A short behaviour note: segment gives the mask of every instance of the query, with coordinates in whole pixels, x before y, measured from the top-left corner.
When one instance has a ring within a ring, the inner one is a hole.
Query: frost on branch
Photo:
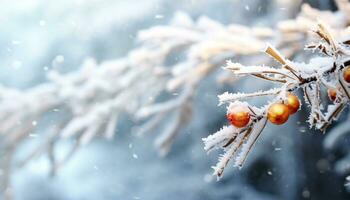
[[[206,17],[201,17],[195,21],[183,13],[177,13],[172,21],[167,25],[157,26],[139,32],[137,39],[139,45],[123,58],[97,63],[93,60],[86,61],[79,71],[66,74],[60,74],[54,71],[48,73],[48,82],[24,91],[3,87],[0,91],[0,128],[4,149],[4,174],[9,174],[12,158],[17,148],[40,124],[45,115],[55,113],[60,116],[58,122],[47,129],[48,133],[42,137],[42,143],[21,162],[21,166],[43,154],[47,154],[52,165],[52,175],[83,145],[100,136],[111,139],[115,133],[118,121],[122,114],[128,114],[140,123],[136,131],[140,136],[160,126],[164,127],[155,143],[162,154],[166,154],[170,149],[175,137],[190,120],[195,97],[199,86],[210,74],[215,74],[219,83],[232,83],[235,79],[228,73],[220,70],[218,74],[213,73],[229,59],[244,61],[257,60],[256,66],[262,63],[270,65],[272,61],[258,55],[268,42],[283,53],[279,53],[270,46],[268,50],[275,59],[282,63],[285,67],[277,70],[271,67],[259,67],[256,74],[257,67],[248,68],[238,64],[230,63],[226,66],[239,76],[249,75],[284,84],[283,87],[250,94],[223,94],[221,103],[229,103],[259,95],[274,95],[283,100],[290,85],[299,82],[291,71],[299,72],[299,67],[311,74],[316,68],[310,65],[308,70],[301,64],[284,64],[290,62],[281,58],[282,54],[288,57],[299,55],[306,41],[313,40],[317,34],[310,34],[309,31],[316,19],[320,19],[330,26],[335,33],[334,38],[341,38],[348,34],[344,30],[349,22],[349,4],[339,0],[339,11],[335,13],[316,10],[305,4],[296,19],[279,22],[276,27],[251,27],[235,24],[224,25]],[[213,146],[220,147],[219,140],[230,148],[227,155],[222,158],[218,170],[227,164],[228,158],[236,155],[237,165],[241,165],[260,133],[260,124],[266,120],[264,113],[267,107],[257,108],[250,106],[253,116],[247,129],[236,130],[231,127],[225,128],[222,132],[233,129],[232,135],[242,132],[246,137],[239,136],[241,143],[236,143],[229,138],[224,140],[219,137],[213,141],[206,140]],[[65,159],[58,160],[54,153],[57,141],[71,137],[75,142]],[[319,50],[329,56],[334,50],[348,51],[343,46],[333,42],[329,44],[317,41],[308,47]],[[314,108],[312,119],[319,119],[320,113]],[[335,117],[330,114],[340,110],[341,106],[330,110],[328,117]],[[3,189],[7,189],[8,177],[4,177]],[[159,99],[165,92],[169,98],[163,101]],[[321,31],[324,40],[334,41]],[[318,97],[308,92],[311,98]],[[333,58],[325,58],[331,62]],[[226,137],[233,137],[229,133]],[[237,149],[231,148],[235,144]]]
[[[324,23],[319,22],[314,32],[318,39],[318,46],[312,46],[308,45],[307,48],[313,51],[318,51],[318,55],[307,63],[294,62],[283,57],[281,53],[269,45],[265,50],[265,53],[275,59],[280,65],[279,67],[259,66],[247,66],[237,63],[228,62],[225,69],[231,71],[235,76],[250,75],[279,85],[279,87],[264,91],[260,91],[252,93],[237,93],[233,94],[226,92],[219,96],[220,104],[229,104],[227,113],[233,115],[228,118],[231,120],[242,120],[243,113],[231,111],[231,107],[237,105],[243,107],[249,108],[250,122],[246,124],[243,128],[237,128],[230,126],[223,129],[203,140],[207,151],[214,148],[222,148],[224,152],[220,157],[218,163],[214,169],[214,173],[217,177],[221,177],[225,168],[230,160],[234,158],[234,165],[241,168],[247,157],[249,152],[264,128],[267,120],[274,124],[280,125],[287,121],[289,116],[299,110],[301,101],[292,93],[298,90],[303,90],[304,94],[304,100],[310,109],[309,122],[310,126],[325,132],[328,126],[339,117],[345,107],[349,105],[350,99],[350,78],[346,74],[350,72],[350,48],[346,41],[335,39],[330,30]],[[266,105],[259,108],[250,105],[242,100],[260,96],[271,96],[271,100]],[[334,140],[331,136],[326,145],[330,147]],[[327,103],[322,96],[327,96],[327,92],[331,101]],[[330,91],[334,91],[335,94],[333,98]],[[234,125],[235,121],[230,121]]]

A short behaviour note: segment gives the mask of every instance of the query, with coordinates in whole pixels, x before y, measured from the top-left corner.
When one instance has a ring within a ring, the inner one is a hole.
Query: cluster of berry
[[[295,113],[299,110],[300,106],[300,102],[299,98],[295,95],[291,93],[289,93],[285,102],[281,103],[275,103],[271,105],[268,109],[267,113],[267,117],[270,122],[277,125],[280,125],[284,123],[288,120],[289,116]],[[227,119],[229,120],[232,125],[238,128],[242,128],[248,125],[250,121],[251,116],[254,112],[247,106],[241,105],[236,105],[229,109],[229,110],[227,114]]]

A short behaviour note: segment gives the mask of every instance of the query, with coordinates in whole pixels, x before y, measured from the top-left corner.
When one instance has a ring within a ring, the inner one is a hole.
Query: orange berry
[[[350,83],[350,67],[348,67],[344,69],[343,72],[343,76],[344,80],[348,83]]]
[[[249,123],[250,119],[250,113],[248,108],[243,106],[238,105],[233,107],[232,107],[227,115],[227,119],[229,120],[232,125],[238,128],[240,128],[244,127]]]
[[[283,124],[284,123],[288,120],[289,116],[289,111],[290,113],[288,106],[284,105],[286,104],[278,103],[273,103],[268,109],[267,116],[269,121],[274,124],[279,125]]]
[[[335,101],[337,96],[337,90],[332,88],[330,89],[328,89],[328,96],[331,101]]]
[[[286,100],[285,104],[288,108],[289,109],[289,113],[290,115],[296,113],[298,110],[300,106],[300,102],[297,96],[291,93],[290,92],[287,96],[287,100]]]

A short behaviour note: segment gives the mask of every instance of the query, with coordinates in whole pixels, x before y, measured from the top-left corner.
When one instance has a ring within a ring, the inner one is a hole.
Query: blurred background
[[[306,121],[306,112],[294,116],[282,127],[268,126],[249,158],[246,167],[240,170],[230,166],[221,180],[217,182],[210,167],[216,163],[218,154],[213,153],[208,156],[203,149],[202,138],[216,131],[226,123],[224,107],[217,108],[217,95],[225,91],[251,87],[248,81],[243,80],[236,85],[218,89],[208,83],[202,85],[196,100],[194,119],[177,139],[170,153],[165,157],[160,157],[153,145],[153,136],[140,139],[130,134],[133,124],[132,120],[126,115],[119,124],[117,136],[111,141],[96,139],[88,145],[80,149],[55,177],[49,176],[49,165],[45,157],[34,160],[25,167],[13,172],[12,177],[16,200],[91,200],[102,199],[109,200],[124,199],[167,200],[186,199],[196,200],[229,199],[350,199],[350,195],[344,185],[345,176],[337,174],[333,169],[334,163],[343,153],[342,149],[332,152],[326,152],[321,145],[325,135],[309,130]],[[26,89],[47,81],[45,77],[46,72],[53,69],[66,73],[76,70],[86,58],[93,57],[99,62],[125,56],[135,45],[135,36],[139,30],[162,24],[167,24],[176,11],[184,11],[194,19],[204,15],[225,24],[234,23],[249,25],[273,25],[279,20],[291,18],[297,14],[303,1],[309,3],[314,7],[326,10],[335,10],[335,3],[330,0],[291,1],[283,0],[146,0],[64,0],[52,2],[41,0],[20,1],[2,0],[0,11],[0,76],[1,84],[5,86]],[[33,137],[20,147],[20,152],[26,152],[34,145],[38,137]],[[65,145],[61,144],[60,151],[65,151]]]

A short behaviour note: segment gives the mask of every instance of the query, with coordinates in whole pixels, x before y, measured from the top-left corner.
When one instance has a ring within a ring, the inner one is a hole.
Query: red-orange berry
[[[286,104],[278,103],[273,103],[268,109],[267,116],[269,121],[274,124],[279,125],[283,124],[284,123],[288,120],[289,116],[289,111],[290,113],[288,106],[284,105]]]
[[[299,110],[300,106],[300,102],[298,97],[295,95],[291,93],[290,92],[287,96],[287,98],[285,104],[288,108],[289,109],[289,113],[290,115],[295,113]]]
[[[350,67],[348,67],[344,69],[343,72],[343,76],[344,80],[348,83],[350,83]]]
[[[230,109],[228,115],[227,113],[227,118],[234,127],[240,128],[244,127],[249,123],[250,119],[250,113],[248,108],[244,106],[238,105],[231,108]]]
[[[328,89],[328,96],[331,101],[335,101],[337,96],[337,90],[332,88],[330,89]]]

